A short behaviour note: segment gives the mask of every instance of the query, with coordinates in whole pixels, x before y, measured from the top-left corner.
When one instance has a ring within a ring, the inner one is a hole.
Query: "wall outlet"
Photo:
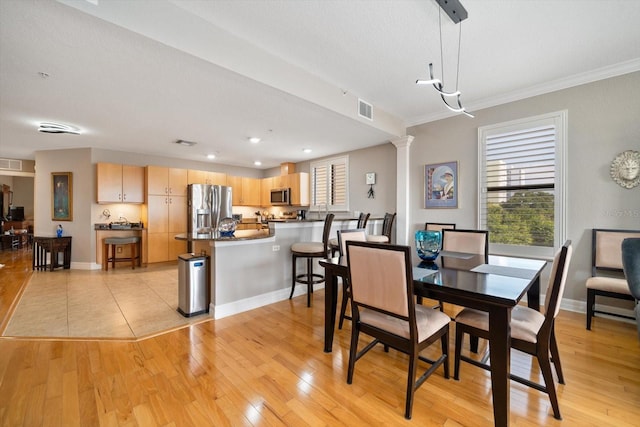
[[[280,250],[280,245],[273,245],[272,248],[273,251],[275,252]]]
[[[116,250],[117,248],[116,252],[118,253],[122,253],[123,248],[121,247],[117,247]]]

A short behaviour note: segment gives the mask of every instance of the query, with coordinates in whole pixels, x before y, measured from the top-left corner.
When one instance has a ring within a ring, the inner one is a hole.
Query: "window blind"
[[[312,176],[311,183],[311,210],[330,210],[334,211],[349,210],[348,201],[348,156],[327,159],[311,163],[311,172]]]

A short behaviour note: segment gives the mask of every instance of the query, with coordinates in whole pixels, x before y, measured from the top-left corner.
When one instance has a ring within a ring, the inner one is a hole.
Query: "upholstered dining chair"
[[[405,418],[411,418],[415,391],[439,366],[443,366],[445,379],[449,377],[448,356],[449,317],[438,311],[415,304],[414,300],[411,256],[410,247],[379,243],[347,241],[347,250],[349,277],[352,293],[352,328],[347,379],[347,384],[352,384],[356,361],[379,343],[409,355],[405,408]],[[420,355],[420,352],[439,340],[443,352],[437,360],[432,360]],[[361,332],[374,339],[358,352],[359,337]],[[428,362],[431,366],[416,380],[418,361]]]
[[[291,299],[294,293],[296,283],[302,283],[307,285],[307,307],[311,306],[311,294],[313,291],[313,285],[324,281],[324,276],[313,272],[313,258],[327,258],[329,254],[328,247],[329,234],[334,217],[334,214],[330,213],[325,218],[323,232],[322,242],[298,242],[291,245],[292,265],[292,285],[289,299]],[[307,262],[306,272],[301,274],[297,274],[297,258],[305,258]]]
[[[384,243],[390,243],[391,241],[392,228],[396,217],[396,213],[390,214],[392,213],[386,213],[383,220],[382,231],[380,235],[367,235],[367,241],[371,242]]]
[[[572,254],[571,241],[568,240],[556,254],[554,260],[545,297],[545,314],[524,306],[518,305],[512,309],[511,318],[511,347],[537,358],[544,381],[543,385],[510,373],[511,379],[548,394],[555,418],[561,418],[551,366],[553,362],[557,375],[559,384],[565,384],[561,366],[559,352],[554,331],[554,322],[560,308],[560,304],[566,283],[567,274]],[[490,366],[472,358],[461,355],[464,333],[489,339],[489,318],[486,312],[465,308],[455,317],[456,327],[454,372],[454,379],[459,380],[460,364],[461,360],[489,370]]]
[[[341,230],[337,230],[337,237],[339,245],[340,256],[346,256],[346,241],[366,241],[367,234],[365,228],[358,228],[360,229]],[[343,323],[345,318],[351,320],[351,316],[346,316],[346,309],[350,299],[350,291],[348,281],[347,279],[343,280],[342,293],[342,299],[339,322],[338,328],[342,330]]]
[[[367,222],[370,216],[370,213],[361,212],[359,215],[356,227],[356,229],[366,229]],[[333,256],[340,252],[341,256],[343,254],[339,250],[339,246],[337,237],[329,239],[329,247]]]
[[[596,307],[596,297],[600,296],[625,300],[634,300],[624,276],[621,249],[622,241],[627,238],[640,238],[640,230],[600,229],[592,229],[592,277],[588,278],[585,283],[587,290],[587,302],[586,329],[591,331],[592,320],[596,313],[632,319],[633,317],[615,312],[609,311],[603,306]]]
[[[640,340],[640,238],[625,238],[621,244],[623,268],[630,292],[635,299],[635,309],[634,309],[638,333],[638,337]]]
[[[454,223],[436,223],[426,222],[425,224],[425,228],[423,229],[430,231],[441,231],[444,229],[456,229],[456,224]]]
[[[485,263],[488,262],[489,244],[489,232],[486,230],[448,229],[445,228],[441,230],[443,234],[442,239],[442,250],[445,251],[459,252],[484,255],[485,257]]]

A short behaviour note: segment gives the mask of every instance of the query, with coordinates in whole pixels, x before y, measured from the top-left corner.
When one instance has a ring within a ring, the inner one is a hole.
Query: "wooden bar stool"
[[[141,265],[140,248],[140,237],[134,236],[130,236],[126,237],[111,237],[102,239],[104,243],[103,258],[103,269],[108,271],[109,262],[113,263],[111,267],[115,269],[115,263],[118,262],[131,261],[131,269],[135,269],[136,260],[139,267]],[[130,251],[130,257],[117,258],[116,253],[118,245],[129,245]],[[111,257],[109,253],[111,249]]]

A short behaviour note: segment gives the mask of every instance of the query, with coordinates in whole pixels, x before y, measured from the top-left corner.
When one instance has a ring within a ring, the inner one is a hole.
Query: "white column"
[[[409,166],[410,154],[410,145],[415,137],[409,135],[390,142],[397,148],[397,181],[396,188],[397,206],[396,210],[397,214],[396,221],[396,243],[402,245],[407,245],[409,242],[409,228],[410,220],[409,216],[410,174]]]

